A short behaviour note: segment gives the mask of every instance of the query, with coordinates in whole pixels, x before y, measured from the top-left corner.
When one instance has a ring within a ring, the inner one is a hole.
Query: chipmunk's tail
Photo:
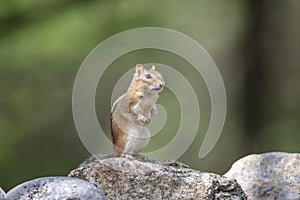
[[[114,156],[120,156],[122,153],[125,147],[127,138],[126,139],[126,134],[123,133],[123,132],[118,126],[116,122],[113,118],[112,113],[110,115],[111,130],[111,134],[112,140],[114,147]]]

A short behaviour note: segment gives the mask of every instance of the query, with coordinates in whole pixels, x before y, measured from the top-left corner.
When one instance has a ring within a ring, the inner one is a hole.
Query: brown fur
[[[127,134],[120,129],[115,121],[111,117],[111,127],[112,137],[112,141],[114,145],[114,156],[120,156],[122,152],[125,147],[127,139]]]
[[[151,68],[151,70],[147,70],[143,68],[143,66],[138,64],[136,67],[136,72],[132,81],[126,93],[119,97],[113,105],[111,112],[111,127],[112,141],[114,145],[114,155],[119,156],[123,153],[127,153],[124,150],[128,141],[128,131],[132,130],[131,127],[146,126],[145,118],[147,121],[151,117],[150,113],[150,109],[153,108],[158,97],[158,93],[162,90],[154,90],[152,89],[165,84],[163,79],[159,72],[156,71],[155,68]],[[133,143],[133,146],[129,146],[136,150],[144,147],[144,143]],[[146,79],[145,77],[147,73],[151,73],[153,77],[150,79]],[[143,134],[142,132],[138,132],[138,134]],[[141,145],[140,148],[135,146]]]

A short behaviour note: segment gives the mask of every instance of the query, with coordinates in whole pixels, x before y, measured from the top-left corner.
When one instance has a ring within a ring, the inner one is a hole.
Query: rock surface
[[[181,163],[169,161],[164,161],[149,159],[134,158],[129,156],[124,157],[116,158],[107,158],[100,160],[91,160],[80,167],[70,172],[69,176],[87,180],[97,185],[106,195],[107,199],[217,199],[225,200],[230,199],[247,199],[241,188],[236,181],[219,175],[197,171],[189,168]]]
[[[31,199],[38,200],[55,200],[70,199],[91,200],[95,199],[100,200],[105,200],[106,198],[102,192],[98,188],[92,184],[86,181],[79,179],[67,177],[47,177],[43,178],[40,178],[25,182],[17,186],[8,192],[5,199],[12,200],[33,200]]]
[[[243,158],[239,160],[233,164],[231,169],[224,176],[231,178],[236,179],[243,189],[248,197],[249,200],[264,200],[268,199],[285,200],[300,200],[300,154],[294,153],[287,153],[276,152],[272,153],[268,153],[257,155],[250,155]]]
[[[1,187],[0,188],[0,200],[4,200],[5,196],[5,193]]]

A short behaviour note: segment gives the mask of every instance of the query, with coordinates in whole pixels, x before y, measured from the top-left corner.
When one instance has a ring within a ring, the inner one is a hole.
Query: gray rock
[[[296,153],[287,153],[276,152],[272,153],[268,153],[257,155],[250,155],[243,158],[239,160],[233,164],[231,169],[224,176],[231,178],[236,179],[243,189],[250,200],[264,200],[268,199],[285,200],[300,200],[300,154]]]
[[[25,182],[17,186],[8,192],[6,198],[10,200],[54,200],[71,199],[90,200],[95,199],[104,200],[106,199],[104,195],[97,187],[90,183],[86,181],[79,179],[67,177],[46,177],[44,178],[40,178]]]
[[[93,155],[80,164],[79,167],[82,167],[94,162],[97,160],[108,159],[106,158],[111,158],[114,156],[107,154],[101,154],[97,155]]]
[[[230,199],[247,199],[241,188],[236,181],[216,174],[202,172],[191,169],[187,166],[177,162],[165,160],[145,159],[134,158],[130,156],[124,156],[126,157],[112,158],[108,158],[87,162],[81,167],[70,172],[69,176],[85,179],[95,184],[104,191],[108,199],[217,199],[225,200]]]
[[[5,198],[5,193],[1,187],[0,188],[0,200],[4,200]]]

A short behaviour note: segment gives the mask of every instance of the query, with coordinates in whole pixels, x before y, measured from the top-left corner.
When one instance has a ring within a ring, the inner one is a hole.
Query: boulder
[[[106,199],[104,195],[97,187],[90,183],[86,181],[79,179],[67,177],[46,177],[44,178],[40,178],[28,181],[17,186],[8,192],[6,196],[7,200],[46,200],[50,199],[53,200],[70,199],[91,200],[95,199],[104,200]]]
[[[291,153],[275,152],[273,153],[268,153],[257,155],[250,155],[243,158],[234,163],[229,171],[224,175],[229,178],[236,179],[243,189],[250,200],[263,200],[267,199],[288,200],[300,200],[300,153]]]
[[[5,198],[5,193],[1,187],[0,188],[0,200],[4,200]]]
[[[245,195],[238,183],[234,180],[216,174],[197,171],[192,169],[185,165],[175,161],[150,159],[148,158],[135,158],[131,156],[127,156],[115,158],[101,157],[104,159],[91,159],[76,169],[70,172],[69,176],[83,179],[93,183],[105,193],[108,199],[217,199],[223,200],[232,199],[246,199]]]

